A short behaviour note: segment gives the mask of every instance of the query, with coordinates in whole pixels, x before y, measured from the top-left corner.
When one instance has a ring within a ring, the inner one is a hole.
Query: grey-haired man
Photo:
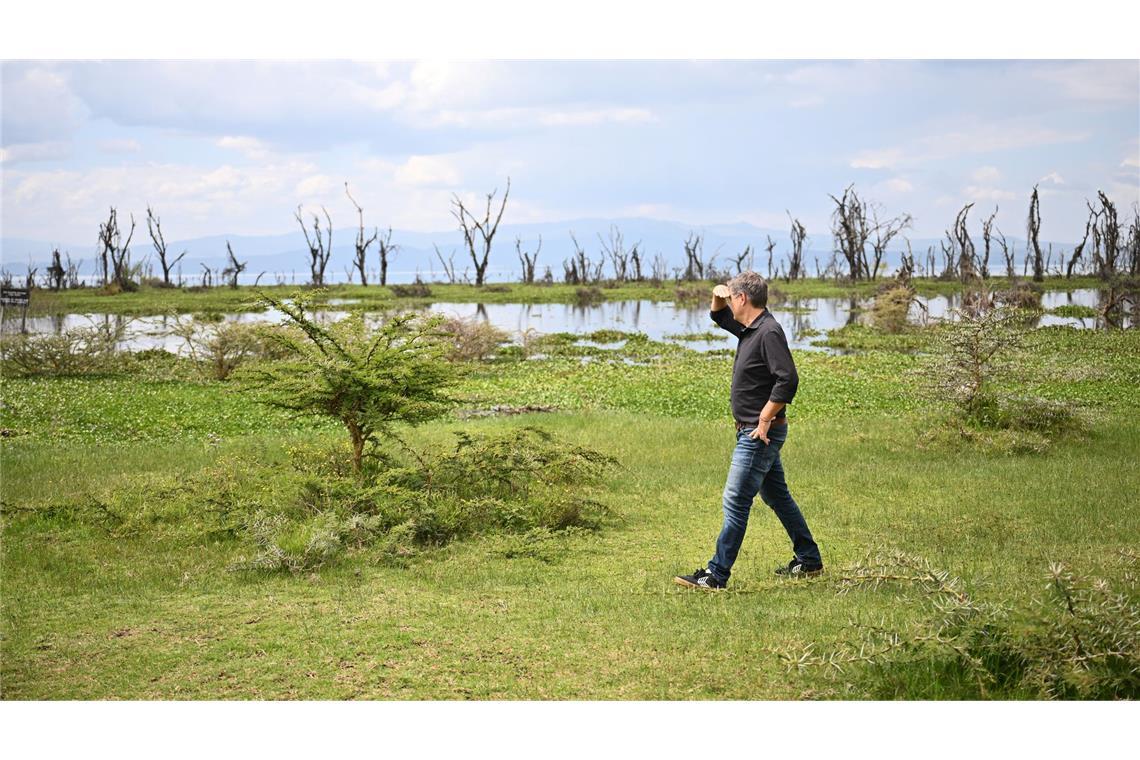
[[[798,577],[816,575],[824,571],[820,551],[786,483],[780,453],[787,436],[786,406],[796,395],[799,379],[784,332],[767,308],[768,284],[757,272],[746,271],[713,290],[710,318],[739,339],[733,367],[731,405],[736,424],[736,443],[723,496],[724,524],[708,567],[673,579],[679,585],[704,589],[725,588],[745,535],[750,509],[757,493],[776,514],[792,541],[793,560],[776,570],[777,574]]]

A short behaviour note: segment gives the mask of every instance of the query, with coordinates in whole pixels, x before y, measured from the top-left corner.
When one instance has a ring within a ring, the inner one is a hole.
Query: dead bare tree
[[[167,248],[161,228],[159,219],[154,213],[152,209],[148,204],[147,209],[147,217],[148,231],[159,259],[163,274],[163,284],[167,287],[173,287],[170,277],[170,272],[187,253],[184,249],[177,257],[168,262],[167,257]]]
[[[967,223],[968,214],[974,203],[969,203],[963,207],[956,217],[953,227],[952,243],[957,254],[957,264],[958,276],[963,283],[973,279],[977,276],[975,265],[976,250],[968,230]]]
[[[753,252],[751,244],[746,246],[742,253],[733,257],[736,268],[736,273],[739,274],[746,270],[752,269]]]
[[[1090,206],[1090,215],[1086,222],[1086,225],[1083,237],[1080,243],[1075,246],[1073,253],[1066,266],[1066,279],[1071,279],[1076,265],[1081,258],[1085,247],[1087,243],[1093,227],[1095,217],[1095,213]]]
[[[387,286],[387,275],[390,262],[399,251],[400,246],[391,242],[393,232],[390,226],[384,235],[377,238],[380,261],[380,286]]]
[[[564,271],[574,284],[587,284],[592,281],[600,280],[603,274],[605,258],[603,254],[597,266],[593,265],[584,248],[580,244],[571,230],[570,235],[576,254],[570,259],[569,268],[564,261]]]
[[[1100,208],[1096,215],[1094,223],[1094,260],[1096,264],[1097,275],[1102,279],[1107,279],[1116,274],[1120,247],[1120,239],[1121,227],[1119,223],[1116,206],[1103,191],[1098,190],[1098,196]]]
[[[901,283],[906,284],[910,281],[914,274],[914,255],[911,246],[910,240],[904,236],[904,241],[906,245],[907,251],[901,255],[900,266],[897,274],[897,278]]]
[[[629,261],[629,253],[625,248],[623,235],[617,225],[611,225],[609,232],[609,243],[598,233],[598,237],[602,250],[603,258],[609,256],[613,267],[616,281],[623,282],[627,279],[627,272]]]
[[[630,248],[630,261],[633,267],[633,280],[640,283],[643,279],[641,252],[641,241],[639,241]]]
[[[209,266],[204,263],[200,264],[204,271],[203,276],[202,287],[208,288],[212,286],[212,271]]]
[[[668,271],[668,265],[663,255],[658,251],[654,256],[651,267],[651,279],[657,282],[663,281],[667,277]]]
[[[510,180],[508,176],[506,188],[498,213],[493,224],[491,223],[492,203],[497,189],[486,195],[487,203],[484,217],[481,222],[469,211],[457,194],[453,195],[452,203],[453,207],[452,213],[459,222],[475,271],[475,286],[482,286],[484,282],[493,240],[504,212],[510,190]],[[480,240],[475,240],[477,232]]]
[[[791,280],[801,279],[806,277],[803,260],[803,251],[806,238],[806,228],[799,220],[791,216],[790,211],[786,211],[791,223],[791,231],[790,235],[792,244],[791,259],[789,269],[789,276]]]
[[[60,252],[58,247],[53,249],[52,254],[52,262],[46,271],[48,287],[53,291],[58,291],[64,287],[64,280],[66,273],[62,264]]]
[[[1133,218],[1130,224],[1128,234],[1128,239],[1126,245],[1126,266],[1122,267],[1132,275],[1140,274],[1140,204],[1133,203]]]
[[[457,281],[454,259],[455,252],[453,248],[449,255],[449,258],[445,261],[437,245],[433,243],[433,245],[436,255],[442,266],[450,284],[455,284]]]
[[[953,239],[948,230],[946,234],[949,242],[940,240],[939,242],[944,262],[943,269],[939,276],[940,279],[954,279],[956,276],[956,256],[955,256]]]
[[[767,278],[770,282],[773,278],[773,256],[776,243],[769,235],[766,235],[766,244],[765,248],[767,253]]]
[[[871,230],[875,236],[872,245],[874,260],[869,268],[864,258],[863,268],[867,271],[871,280],[875,280],[881,264],[885,257],[886,251],[891,241],[895,237],[904,229],[909,227],[913,221],[911,215],[907,214],[880,221],[878,215],[878,209],[872,208],[873,226]]]
[[[685,275],[685,280],[704,279],[707,264],[703,259],[703,236],[691,231],[684,244],[684,248],[687,260]]]
[[[857,281],[870,274],[866,269],[865,247],[870,235],[867,218],[867,205],[858,195],[852,185],[846,188],[841,198],[829,195],[836,207],[832,214],[832,229],[837,253],[841,253],[847,262],[851,279]]]
[[[1044,280],[1044,271],[1041,247],[1039,241],[1039,236],[1041,220],[1040,213],[1038,188],[1036,184],[1032,191],[1027,225],[1028,253],[1032,255],[1033,267],[1033,280],[1039,282]]]
[[[318,216],[313,212],[313,230],[314,234],[311,238],[302,216],[302,206],[299,205],[295,213],[295,217],[302,229],[310,255],[311,283],[313,287],[323,287],[325,271],[332,251],[332,227],[331,218],[324,206],[321,207],[327,221],[327,237],[322,231]]]
[[[522,270],[522,278],[523,283],[530,284],[534,282],[535,270],[537,259],[542,246],[542,242],[541,235],[539,235],[536,249],[533,254],[522,251],[522,241],[521,237],[516,237],[516,249]]]
[[[996,205],[994,211],[983,223],[983,255],[980,264],[980,274],[983,279],[988,279],[990,275],[988,268],[991,254],[991,248],[993,228],[994,221],[998,212],[998,208]]]
[[[227,265],[222,272],[222,277],[228,277],[230,281],[230,289],[238,289],[238,277],[241,272],[245,270],[248,262],[239,262],[234,254],[232,247],[227,239],[226,244],[228,259]]]
[[[136,225],[131,214],[131,227],[125,242],[122,241],[117,216],[117,210],[111,206],[107,223],[100,224],[99,237],[103,270],[103,281],[105,285],[109,280],[118,285],[120,289],[125,291],[134,289],[134,284],[130,279],[131,272],[130,259],[130,245]]]
[[[1006,277],[1012,280],[1016,277],[1015,264],[1015,245],[1010,241],[1008,241],[1000,229],[996,229],[996,234],[998,238],[998,242],[1002,250],[1003,257],[1005,264]]]
[[[366,237],[363,218],[363,209],[355,200],[349,190],[347,180],[345,186],[346,195],[358,212],[358,229],[354,247],[354,258],[353,265],[359,272],[362,286],[367,286],[366,262],[368,247],[378,239],[378,228],[374,228],[374,234],[370,237]]]

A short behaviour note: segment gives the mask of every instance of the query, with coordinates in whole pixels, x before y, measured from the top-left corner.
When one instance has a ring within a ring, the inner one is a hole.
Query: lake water
[[[486,321],[510,333],[516,339],[529,329],[541,333],[568,332],[586,335],[601,328],[643,333],[653,340],[676,342],[700,351],[735,347],[736,339],[709,320],[707,304],[680,305],[667,301],[636,300],[604,302],[593,305],[557,304],[520,304],[434,303],[428,308],[431,312]],[[860,308],[869,305],[869,299],[835,298],[794,299],[772,307],[772,313],[784,328],[793,350],[823,350],[810,344],[820,333],[863,319]],[[129,322],[127,339],[120,346],[126,350],[159,348],[178,353],[183,350],[181,339],[170,334],[174,322],[167,316],[128,317],[102,314],[69,314],[27,318],[27,330],[34,333],[53,333],[98,323],[117,324]],[[1042,306],[1049,310],[1065,304],[1098,307],[1101,296],[1095,288],[1070,291],[1045,292]],[[960,294],[919,299],[925,304],[931,319],[943,318],[961,303]],[[249,323],[279,323],[286,318],[281,312],[272,309],[261,312],[225,314],[225,321]],[[1095,320],[1044,315],[1038,319],[1038,326],[1059,324],[1088,329],[1095,327]],[[2,327],[5,333],[20,330],[19,310],[7,309]],[[316,312],[319,319],[331,321],[347,316],[347,311],[334,309]],[[696,333],[715,333],[714,340],[682,340],[671,336]],[[351,306],[352,299],[334,299],[327,302],[332,306]],[[914,309],[911,317],[918,319],[920,310]]]

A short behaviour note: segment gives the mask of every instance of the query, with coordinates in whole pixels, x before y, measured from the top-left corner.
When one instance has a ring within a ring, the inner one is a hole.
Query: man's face
[[[747,303],[747,295],[743,292],[732,293],[729,299],[729,305],[732,312],[735,315],[740,313]]]

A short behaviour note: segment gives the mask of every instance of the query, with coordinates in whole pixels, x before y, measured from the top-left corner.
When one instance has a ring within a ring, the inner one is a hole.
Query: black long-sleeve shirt
[[[766,308],[750,325],[745,326],[734,319],[730,307],[725,307],[709,314],[716,324],[739,338],[733,368],[731,391],[731,408],[735,421],[755,425],[765,404],[770,400],[787,404],[792,402],[798,387],[798,374],[782,327]],[[785,411],[782,407],[776,416],[785,417]]]

